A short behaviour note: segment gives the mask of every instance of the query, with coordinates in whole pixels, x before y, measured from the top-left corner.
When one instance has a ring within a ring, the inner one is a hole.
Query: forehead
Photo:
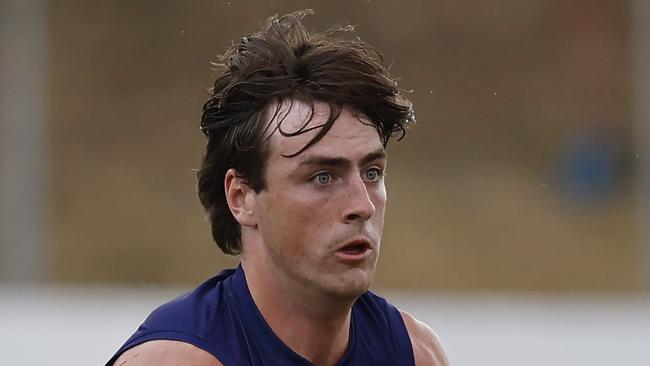
[[[279,104],[272,104],[267,110],[265,119],[269,121],[265,134],[268,144],[269,157],[290,156],[302,150],[319,132],[330,116],[331,111],[328,103],[316,101],[312,104],[295,99]],[[372,122],[364,115],[349,107],[345,106],[331,128],[320,140],[297,156],[322,153],[327,155],[358,152],[383,150],[383,146],[378,132]]]

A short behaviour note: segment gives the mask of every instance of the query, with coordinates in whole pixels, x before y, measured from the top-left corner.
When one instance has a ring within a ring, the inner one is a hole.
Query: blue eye
[[[382,173],[380,169],[374,168],[370,169],[365,172],[365,178],[369,181],[377,181],[381,179],[383,173]]]
[[[319,185],[325,185],[329,184],[332,180],[332,175],[329,173],[321,173],[314,177],[314,178]]]

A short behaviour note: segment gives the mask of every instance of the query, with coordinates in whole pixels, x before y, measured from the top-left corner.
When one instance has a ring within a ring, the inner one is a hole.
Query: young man
[[[373,279],[382,233],[386,195],[384,179],[387,141],[414,120],[411,104],[404,98],[375,53],[362,42],[338,39],[339,32],[311,36],[300,23],[305,11],[269,19],[263,30],[244,39],[224,55],[225,71],[216,81],[210,99],[204,106],[201,126],[209,141],[198,177],[199,197],[211,220],[213,238],[226,254],[241,255],[241,265],[235,270],[226,270],[189,293],[155,310],[107,365],[210,365],[240,366],[247,365],[404,365],[430,366],[449,365],[435,334],[424,324],[368,291]]]

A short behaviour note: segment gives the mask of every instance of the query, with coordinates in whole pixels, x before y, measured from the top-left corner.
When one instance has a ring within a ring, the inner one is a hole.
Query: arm
[[[126,351],[114,362],[113,366],[174,366],[178,365],[199,366],[223,366],[216,358],[207,352],[199,348],[187,343],[177,341],[165,340],[155,340],[153,341],[145,342]]]
[[[449,362],[438,338],[434,332],[424,323],[419,321],[407,312],[400,310],[403,319],[412,343],[415,361],[416,366],[449,366]]]

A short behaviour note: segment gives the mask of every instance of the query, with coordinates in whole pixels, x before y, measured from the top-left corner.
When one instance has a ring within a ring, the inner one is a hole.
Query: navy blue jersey
[[[153,340],[175,340],[191,344],[212,354],[225,366],[276,366],[280,365],[313,366],[313,364],[292,350],[280,340],[263,318],[250,295],[243,268],[225,270],[202,284],[194,290],[154,310],[145,321],[117,352],[106,365],[110,366],[125,351],[142,343]],[[400,313],[395,307],[382,298],[370,292],[365,292],[352,306],[349,348],[336,366],[358,366],[362,365],[383,366],[415,366],[412,345]]]

